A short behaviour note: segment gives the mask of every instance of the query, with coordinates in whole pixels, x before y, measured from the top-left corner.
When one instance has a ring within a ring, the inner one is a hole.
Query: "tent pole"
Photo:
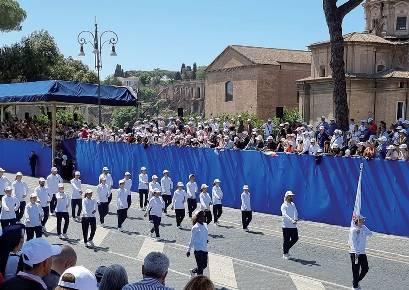
[[[51,167],[54,166],[54,160],[56,153],[56,104],[53,104],[52,107],[52,162]]]

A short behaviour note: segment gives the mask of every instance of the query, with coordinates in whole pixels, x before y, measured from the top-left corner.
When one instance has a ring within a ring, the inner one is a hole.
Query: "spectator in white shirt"
[[[161,220],[162,214],[164,207],[164,203],[161,197],[160,196],[161,192],[161,188],[155,188],[153,193],[153,197],[149,200],[148,206],[146,212],[144,216],[146,217],[149,214],[153,223],[153,227],[150,231],[151,235],[155,232],[156,236],[156,239],[160,239],[159,227]]]
[[[0,202],[1,200],[1,199],[4,195],[4,191],[7,186],[11,186],[11,183],[9,179],[5,176],[4,175],[5,170],[2,168],[0,168]],[[1,209],[1,202],[0,204],[0,211]]]
[[[342,131],[338,129],[336,129],[332,138],[331,137],[330,146],[331,149],[338,148],[342,148],[343,146],[343,140]]]
[[[103,169],[101,174],[99,178],[101,181],[101,178],[105,177],[106,181],[106,186],[107,184],[109,192],[108,203],[108,207],[112,199],[112,193],[111,191],[113,187],[113,180],[111,174],[109,172],[109,168],[105,166]]]
[[[181,223],[183,220],[185,216],[185,210],[186,192],[183,188],[184,186],[183,182],[178,182],[176,191],[174,193],[172,200],[172,210],[175,209],[176,221],[177,226],[180,230],[181,226]]]
[[[210,224],[211,221],[212,223],[212,214],[210,210],[210,207],[212,203],[212,200],[208,192],[207,193],[208,187],[206,184],[202,184],[201,187],[201,191],[199,196],[200,200],[201,210],[204,211],[206,219],[206,224]]]
[[[51,173],[47,178],[47,188],[51,196],[50,207],[50,211],[51,215],[54,215],[56,204],[56,196],[55,196],[58,192],[58,184],[63,183],[63,181],[61,177],[58,173],[58,171],[56,167],[52,167],[51,169]]]
[[[125,184],[124,187],[126,189],[127,193],[127,199],[128,209],[129,209],[132,203],[131,190],[132,184],[131,173],[129,172],[125,172],[124,179]]]
[[[244,185],[243,188],[243,192],[241,195],[241,206],[242,218],[242,222],[243,230],[248,231],[248,226],[250,223],[252,219],[252,212],[250,194],[248,185]]]
[[[103,178],[101,178],[100,183],[97,187],[97,200],[99,217],[101,225],[103,228],[105,226],[104,223],[105,216],[108,214],[109,208],[108,198],[110,193],[109,194],[109,189],[107,185],[106,184],[106,180],[103,176]]]
[[[190,270],[191,275],[203,275],[203,271],[207,268],[208,260],[208,252],[207,248],[208,238],[208,228],[205,222],[206,219],[204,211],[199,211],[194,215],[193,220],[193,226],[191,232],[191,236],[190,241],[188,246],[187,257],[190,257],[190,252],[193,247],[196,262],[197,266],[195,269]]]
[[[64,184],[60,183],[58,186],[59,191],[56,195],[57,202],[55,210],[57,219],[57,233],[60,239],[68,239],[67,232],[69,224],[69,215],[68,211],[69,205],[69,196],[65,193],[64,188]],[[62,219],[64,219],[64,226],[62,231],[61,233],[61,229]]]
[[[93,238],[95,234],[96,230],[96,219],[95,215],[96,211],[96,202],[92,197],[93,193],[91,189],[86,189],[84,198],[82,201],[82,220],[81,218],[83,237],[85,246],[89,247],[93,247],[94,246],[93,242]],[[88,230],[90,226],[91,230],[89,237],[88,234]]]
[[[139,174],[138,193],[139,191],[140,208],[141,210],[145,210],[148,202],[149,184],[148,176],[146,172],[148,172],[147,171],[146,167],[141,167],[140,174]]]
[[[398,153],[395,149],[395,146],[393,145],[389,145],[387,148],[387,150],[385,159],[388,160],[397,160],[398,158]]]
[[[353,289],[361,289],[359,283],[365,276],[368,272],[369,268],[366,253],[366,240],[368,236],[372,236],[373,234],[364,224],[366,218],[361,215],[354,215],[351,225],[349,235],[350,256],[352,265],[353,279]]]
[[[16,213],[19,208],[20,204],[18,199],[16,197],[12,196],[12,187],[8,185],[5,189],[5,194],[2,198],[2,202],[1,200],[2,206],[0,216],[1,227],[4,228],[9,225],[15,224],[17,220],[16,219]]]
[[[163,178],[162,176],[161,181],[162,199],[163,199],[165,203],[165,207],[164,211],[166,215],[167,212],[167,209],[170,204],[172,203],[172,199],[171,192],[173,189],[173,182],[169,175],[169,171],[168,170],[164,170],[163,173]]]
[[[399,160],[405,161],[409,160],[409,158],[408,145],[406,144],[402,144],[399,146],[398,159]]]
[[[310,142],[311,143],[309,147],[308,153],[310,154],[308,155],[313,155],[315,156],[320,148],[321,147],[317,144],[315,139],[311,139]]]
[[[42,236],[42,230],[41,221],[43,217],[44,214],[41,206],[37,201],[37,195],[35,192],[30,195],[30,203],[27,204],[25,208],[25,226],[27,238],[27,241],[33,239],[35,234],[36,238],[41,238]]]
[[[80,177],[80,172],[76,171],[73,178],[70,183],[71,183],[72,192],[71,199],[71,203],[72,217],[75,221],[79,222],[81,221],[80,216],[82,209],[82,187]],[[77,214],[75,212],[76,207],[78,207]]]
[[[297,231],[298,213],[295,205],[293,202],[293,198],[295,194],[291,191],[287,191],[285,194],[284,201],[281,207],[282,219],[283,243],[283,258],[287,260],[289,259],[289,251],[295,244],[298,240],[298,229]]]
[[[198,191],[198,187],[196,182],[195,181],[195,176],[194,174],[190,174],[189,176],[189,180],[186,185],[187,196],[188,212],[190,218],[192,218],[193,211],[197,208],[197,203],[196,194]]]
[[[125,180],[120,180],[119,183],[119,188],[117,194],[117,211],[118,231],[123,231],[122,226],[127,217],[128,206],[127,202],[127,198],[128,194],[126,189],[125,188]]]
[[[16,217],[18,221],[20,221],[24,214],[26,203],[25,199],[28,193],[28,188],[27,184],[23,181],[22,180],[23,175],[21,172],[17,172],[15,179],[15,180],[12,184],[13,196],[17,198],[18,199],[20,204],[18,209],[16,213]]]
[[[222,205],[223,193],[219,183],[221,183],[219,179],[215,179],[213,183],[212,194],[213,213],[215,226],[216,225],[220,225],[218,221],[222,214]]]
[[[39,186],[36,187],[34,191],[37,195],[37,198],[42,208],[43,212],[43,217],[41,223],[43,232],[47,232],[45,226],[47,222],[49,215],[49,206],[51,198],[51,196],[48,190],[45,186],[45,179],[41,177],[40,179],[39,177]]]

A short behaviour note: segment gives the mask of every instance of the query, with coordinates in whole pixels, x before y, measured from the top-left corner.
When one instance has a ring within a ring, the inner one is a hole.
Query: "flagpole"
[[[362,181],[362,176],[364,164],[365,163],[361,162],[360,167],[360,172],[357,187],[355,203],[353,212],[352,217],[360,215],[361,209],[361,201],[362,189],[361,185]]]

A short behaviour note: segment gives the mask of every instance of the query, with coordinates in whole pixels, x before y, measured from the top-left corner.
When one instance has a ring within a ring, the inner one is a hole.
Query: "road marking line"
[[[209,267],[210,279],[219,283],[225,285],[229,288],[233,288],[237,289],[238,288],[234,270],[233,261],[230,257],[226,257],[215,255],[209,252]]]
[[[303,277],[291,274],[289,275],[293,282],[296,287],[297,290],[308,290],[312,289],[317,290],[325,290],[325,288],[322,283],[317,281],[313,280]]]
[[[49,219],[47,221],[46,226],[45,224],[46,230],[49,234],[50,233],[54,231],[56,229],[57,225],[57,221],[55,217],[51,216],[49,216]]]
[[[150,238],[145,238],[141,248],[140,249],[137,257],[142,260],[151,252],[161,252],[162,254],[164,247],[164,243],[159,242],[155,241]]]
[[[106,229],[100,226],[97,226],[96,231],[94,236],[93,241],[96,246],[100,246],[105,238],[108,234],[111,231],[108,229]]]

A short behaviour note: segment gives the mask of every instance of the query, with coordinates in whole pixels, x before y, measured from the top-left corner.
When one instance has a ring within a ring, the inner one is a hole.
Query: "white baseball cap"
[[[244,185],[243,188],[243,190],[247,189],[248,191],[249,187],[248,185]]]
[[[291,191],[287,191],[285,194],[285,197],[292,196],[296,195]]]
[[[164,170],[163,173],[163,174],[168,173],[170,172],[168,170]]]
[[[38,197],[37,193],[34,192],[30,194],[30,198]]]
[[[4,190],[7,191],[11,191],[12,189],[12,187],[10,186],[6,186]]]
[[[201,189],[207,188],[209,187],[205,184],[202,184],[201,187]]]
[[[213,183],[220,183],[222,182],[218,179],[215,179]]]
[[[189,176],[189,180],[191,177],[195,177],[195,175],[193,174],[189,174],[188,178]]]
[[[61,276],[59,282],[58,281],[58,286],[66,287],[66,288],[78,290],[96,290],[98,289],[97,282],[95,275],[90,271],[84,267],[82,266],[75,266],[65,270]],[[64,278],[63,278],[65,274],[70,274],[74,276],[74,282],[68,282],[64,281]]]
[[[127,176],[130,176],[132,174],[129,172],[125,172],[126,177]]]
[[[63,183],[59,183],[58,186],[58,188],[64,188],[64,184]]]
[[[88,188],[87,188],[85,192],[86,194],[91,193],[93,193],[92,189]]]
[[[157,179],[158,178],[157,175],[152,175],[152,179]]]
[[[183,182],[178,182],[177,185],[179,187],[183,187],[184,186]]]
[[[2,168],[0,168],[0,172],[4,172],[6,171]]]
[[[39,182],[45,182],[46,180],[42,177],[40,177],[39,180]]]
[[[55,167],[52,167],[51,170],[51,172],[56,172],[59,170]]]
[[[80,176],[80,174],[81,176],[80,171],[75,171],[75,176]]]
[[[22,176],[24,175],[20,172],[18,172],[17,171],[16,176]]]
[[[141,170],[142,171],[146,171],[147,170],[146,167],[141,167],[140,171]]]
[[[161,190],[159,188],[155,188],[154,191],[154,193],[161,193]]]
[[[121,179],[120,181],[119,179],[119,184],[124,184],[125,182],[125,180]]]
[[[103,171],[109,171],[109,168],[105,166],[104,168],[103,166]]]
[[[44,261],[53,256],[59,255],[61,252],[61,247],[56,245],[51,245],[46,239],[42,238],[36,238],[28,241],[23,244],[21,251],[24,264],[32,267],[33,265],[38,264]]]

